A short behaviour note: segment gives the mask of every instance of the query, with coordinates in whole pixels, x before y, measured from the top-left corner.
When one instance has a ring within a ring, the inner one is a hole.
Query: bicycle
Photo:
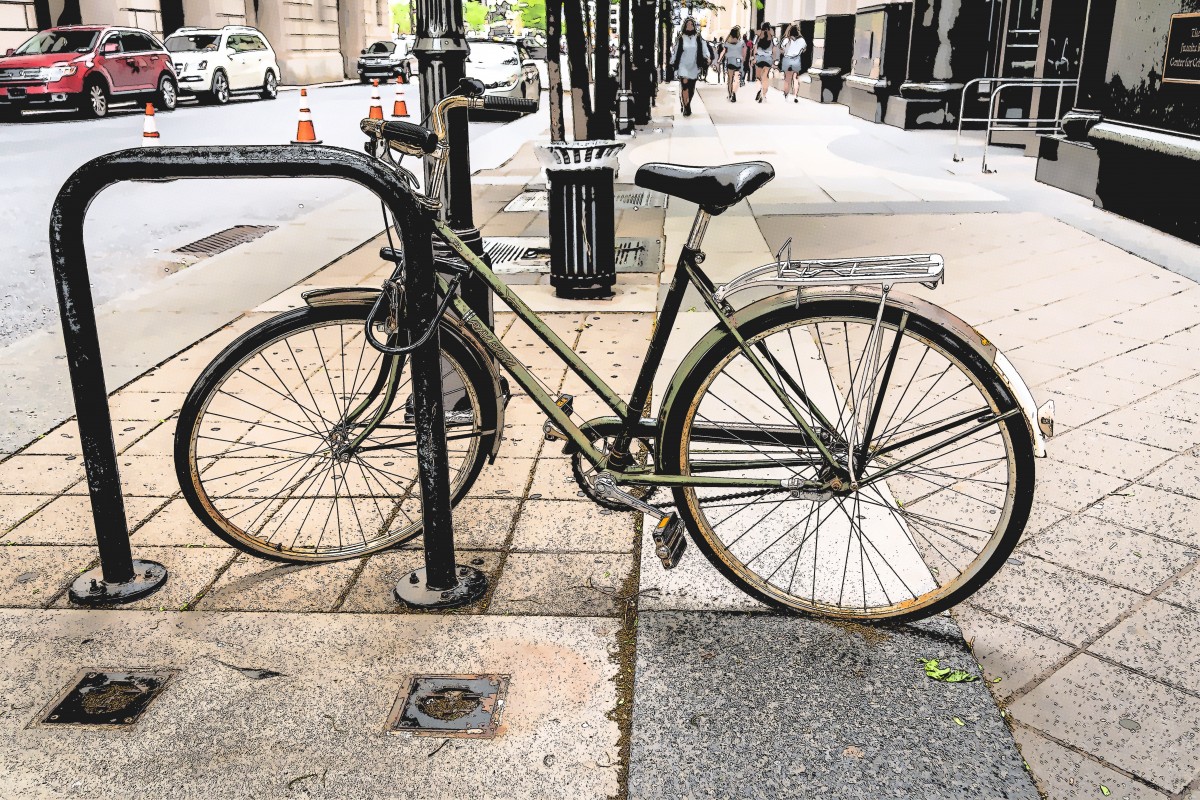
[[[440,295],[438,316],[452,502],[456,505],[500,446],[508,394],[497,364],[548,416],[542,433],[570,453],[574,475],[586,497],[606,507],[637,510],[658,521],[653,533],[656,554],[668,570],[679,564],[689,537],[721,573],[748,594],[779,609],[863,621],[918,619],[962,601],[996,573],[1017,543],[1033,503],[1035,462],[1053,431],[1053,402],[1038,409],[1020,376],[995,345],[949,311],[893,288],[908,282],[936,288],[945,277],[942,257],[930,254],[829,260],[791,259],[789,240],[771,262],[718,287],[704,274],[702,242],[711,220],[774,178],[770,163],[748,162],[712,167],[646,164],[636,171],[636,184],[699,205],[630,397],[622,399],[437,217],[448,149],[445,115],[454,108],[522,110],[529,101],[484,99],[467,83],[465,93],[445,98],[431,113],[432,131],[411,123],[363,120],[369,149],[409,177],[393,153],[431,159],[428,191],[413,194],[454,256],[433,264]],[[304,306],[261,323],[229,345],[204,371],[184,401],[174,449],[182,490],[193,510],[217,536],[248,553],[285,562],[319,562],[358,557],[395,547],[422,533],[414,429],[405,354],[433,332],[432,325],[415,344],[402,341],[404,254],[389,246],[380,253],[397,264],[383,287],[308,291]],[[574,419],[572,397],[550,393],[455,293],[462,280],[483,281],[613,413],[587,421]],[[683,360],[652,418],[642,414],[687,287],[694,287],[717,322]],[[766,287],[769,296],[735,307],[730,300]],[[659,487],[672,490],[670,501],[654,501]]]

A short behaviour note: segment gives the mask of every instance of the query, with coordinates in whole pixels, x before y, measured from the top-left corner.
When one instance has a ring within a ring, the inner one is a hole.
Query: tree
[[[481,2],[476,2],[476,0],[468,0],[464,4],[464,23],[472,30],[478,32],[483,30],[486,24],[488,12],[487,7]]]
[[[546,30],[546,7],[545,0],[529,0],[520,11],[523,27],[533,29],[544,31]]]
[[[412,34],[411,15],[411,2],[398,2],[391,5],[391,11],[392,27],[395,34]]]

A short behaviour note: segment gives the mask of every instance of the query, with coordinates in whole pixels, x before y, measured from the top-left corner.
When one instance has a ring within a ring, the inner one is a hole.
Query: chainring
[[[586,496],[598,505],[611,510],[628,511],[628,507],[599,495],[594,488],[592,482],[600,472],[584,458],[582,452],[577,449],[571,454],[572,473],[577,483]],[[639,466],[644,466],[652,459],[653,451],[649,442],[642,439],[634,439],[631,449],[635,463]],[[648,502],[655,492],[657,487],[652,485],[622,484],[621,488],[640,500]],[[606,438],[593,441],[593,445],[602,453],[607,453],[609,440]]]

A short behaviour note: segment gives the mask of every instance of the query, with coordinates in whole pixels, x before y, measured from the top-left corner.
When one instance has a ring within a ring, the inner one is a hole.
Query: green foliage
[[[523,28],[545,31],[546,27],[546,11],[545,0],[528,0],[520,10]]]
[[[481,2],[476,2],[476,0],[468,0],[464,4],[464,20],[468,28],[477,32],[482,31],[486,25],[488,12],[487,7]]]
[[[390,7],[393,32],[400,34],[412,34],[411,15],[411,2],[393,2]]]
[[[920,659],[924,666],[925,672],[928,677],[934,680],[947,683],[970,682],[977,680],[977,676],[962,670],[956,670],[940,667],[937,659]]]

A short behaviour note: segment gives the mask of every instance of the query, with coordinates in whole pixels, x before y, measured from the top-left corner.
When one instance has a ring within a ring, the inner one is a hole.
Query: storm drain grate
[[[213,234],[176,249],[172,252],[203,257],[213,256],[231,249],[239,245],[255,240],[272,231],[276,230],[277,226],[263,225],[238,225]]]
[[[495,738],[499,727],[509,680],[509,675],[478,674],[474,675],[420,675],[411,677],[401,689],[390,713],[386,729],[388,733],[461,738]]]
[[[493,267],[497,273],[548,272],[550,267],[550,245],[548,237],[490,237],[484,240],[484,250],[491,258]],[[656,273],[662,270],[662,240],[655,238],[641,238],[617,237],[615,251],[615,264],[617,272],[647,272]]]
[[[81,670],[65,690],[58,696],[38,722],[44,725],[75,725],[117,727],[133,725],[162,691],[174,673],[169,670],[139,671],[107,671]]]
[[[667,198],[665,194],[651,190],[618,191],[614,196],[616,209],[665,208],[667,204]],[[526,191],[517,196],[505,206],[504,211],[509,212],[548,212],[548,194],[544,191]]]

